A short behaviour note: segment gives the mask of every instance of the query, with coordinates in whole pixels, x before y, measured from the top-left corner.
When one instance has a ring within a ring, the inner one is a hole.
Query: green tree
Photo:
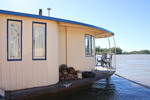
[[[109,49],[107,48],[100,48],[100,46],[97,46],[96,49],[96,54],[109,53]],[[117,47],[116,50],[116,54],[122,54],[122,50],[123,51],[120,47]],[[113,47],[110,49],[112,53],[115,53],[115,47]]]
[[[116,47],[116,54],[123,54],[123,50],[119,47]],[[115,53],[115,47],[112,47],[111,50],[112,53]]]
[[[150,54],[150,51],[148,50],[142,50],[140,51],[135,51],[125,52],[122,54]]]
[[[140,53],[143,54],[150,54],[150,51],[148,50],[141,50]]]
[[[96,46],[95,49],[96,52],[99,52],[100,50],[100,46]]]

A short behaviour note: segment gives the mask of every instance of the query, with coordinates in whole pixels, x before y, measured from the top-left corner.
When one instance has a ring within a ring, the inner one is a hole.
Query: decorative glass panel
[[[92,35],[91,38],[91,55],[94,56],[95,56],[95,51],[94,47],[95,43],[95,39]]]
[[[95,44],[95,40],[94,36],[90,35],[87,35],[86,33],[85,38],[85,55],[88,56],[95,56],[95,48],[94,50]]]
[[[45,24],[35,23],[33,25],[33,59],[46,59],[45,48]]]
[[[8,20],[8,60],[22,59],[21,58],[21,21]]]
[[[91,54],[91,46],[90,35],[86,35],[85,38],[85,54],[86,56],[90,56]]]

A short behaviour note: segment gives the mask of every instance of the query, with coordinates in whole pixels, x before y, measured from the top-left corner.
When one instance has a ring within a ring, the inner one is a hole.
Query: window
[[[46,60],[46,23],[34,22],[33,23],[33,35],[32,33],[33,37],[32,44],[33,60]]]
[[[22,21],[20,20],[16,20],[8,19],[7,22],[7,60],[9,61],[22,60]]]
[[[87,35],[86,33],[85,38],[85,55],[88,56],[95,56],[95,52],[94,49],[95,51],[94,46],[94,37],[90,35]]]
[[[91,54],[91,41],[90,43],[91,38],[90,40],[90,35],[86,35],[85,38],[85,54],[86,56],[90,56]]]
[[[91,36],[91,55],[94,56],[95,56],[95,48],[94,50],[95,44],[95,40],[94,36]]]

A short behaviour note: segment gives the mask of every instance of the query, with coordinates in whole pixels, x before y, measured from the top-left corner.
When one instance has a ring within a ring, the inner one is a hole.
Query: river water
[[[117,68],[116,73],[124,77],[137,82],[145,85],[150,86],[150,55],[144,55],[140,54],[142,55],[117,55]]]
[[[72,90],[61,93],[49,94],[37,97],[32,98],[28,98],[27,100],[31,99],[32,100],[150,100],[150,89],[144,87],[140,85],[134,83],[123,78],[113,75],[109,81],[107,81],[104,79],[97,81],[89,85],[85,86],[81,88],[77,88]],[[126,78],[145,85],[150,86],[150,64],[149,66],[150,60],[150,55],[117,55],[117,68],[116,73]]]

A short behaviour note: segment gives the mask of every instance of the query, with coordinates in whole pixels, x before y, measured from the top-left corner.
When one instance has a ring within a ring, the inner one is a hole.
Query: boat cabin
[[[96,62],[95,57],[95,38],[101,38],[110,37],[114,35],[114,33],[110,31],[103,28],[75,21],[39,15],[29,14],[4,10],[0,10],[0,94],[5,97],[5,91],[10,91],[30,88],[37,87],[45,86],[55,84],[59,82],[59,65],[64,64],[73,67],[77,70],[85,71],[89,71],[96,68],[95,67]]]

